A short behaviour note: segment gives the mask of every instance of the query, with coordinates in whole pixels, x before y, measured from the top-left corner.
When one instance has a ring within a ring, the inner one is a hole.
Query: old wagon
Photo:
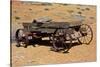
[[[43,37],[48,37],[50,42],[52,46],[52,50],[57,51],[62,50],[64,52],[68,52],[69,50],[72,46],[73,42],[77,40],[79,42],[77,43],[83,44],[87,44],[87,45],[91,42],[93,38],[93,34],[92,30],[90,26],[86,24],[83,24],[82,21],[75,21],[74,23],[72,22],[57,22],[50,20],[45,21],[41,21],[33,20],[32,23],[23,23],[23,27],[25,28],[21,29],[18,29],[16,32],[16,37],[17,45],[15,46],[20,47],[21,43],[22,44],[26,45],[24,47],[26,48],[28,45],[30,41],[34,43],[34,44],[40,42],[41,41]],[[34,46],[36,45],[32,45]],[[61,46],[58,46],[59,45]]]

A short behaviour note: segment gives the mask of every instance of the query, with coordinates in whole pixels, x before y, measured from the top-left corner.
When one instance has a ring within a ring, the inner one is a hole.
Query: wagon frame
[[[33,40],[33,41],[37,40],[38,43],[39,39],[40,41],[42,37],[49,37],[49,41],[52,43],[52,48],[50,48],[54,51],[58,51],[63,50],[63,52],[68,52],[69,50],[72,46],[73,41],[76,40],[79,42],[77,43],[84,44],[88,44],[86,45],[90,44],[91,40],[92,42],[93,36],[93,32],[90,26],[86,24],[84,24],[80,22],[74,23],[76,24],[71,24],[71,21],[70,23],[68,22],[56,22],[49,20],[51,21],[42,22],[38,22],[35,20],[31,23],[23,23],[23,27],[25,28],[21,29],[17,29],[16,33],[16,37],[17,45],[15,46],[20,47],[21,43],[25,44],[24,48],[25,47],[26,48],[28,46],[29,40]],[[61,47],[56,46],[58,45],[59,43]],[[22,32],[22,33],[19,32],[23,31]]]

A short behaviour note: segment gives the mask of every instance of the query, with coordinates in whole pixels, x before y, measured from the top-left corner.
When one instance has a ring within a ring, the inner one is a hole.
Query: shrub
[[[82,12],[78,12],[78,14],[82,14]]]
[[[68,10],[69,13],[73,13],[75,11],[71,10]]]
[[[83,11],[84,11],[84,9],[80,9]]]
[[[63,4],[61,5],[67,6],[69,4]]]
[[[88,8],[86,8],[86,10],[91,10]]]
[[[48,11],[50,9],[46,8],[44,10]]]
[[[17,20],[21,18],[16,16],[15,19],[17,19]]]
[[[46,6],[52,6],[52,4],[50,3],[41,3],[41,5]]]
[[[90,19],[94,19],[94,17],[90,17]]]
[[[76,9],[81,9],[79,7]]]
[[[30,7],[29,10],[32,10]]]

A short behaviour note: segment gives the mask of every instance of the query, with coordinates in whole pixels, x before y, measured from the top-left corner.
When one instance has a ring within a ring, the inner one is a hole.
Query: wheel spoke
[[[64,49],[63,50],[64,52],[67,48],[67,53],[71,47],[72,41],[70,33],[69,35],[66,29],[62,29],[58,30],[54,36],[53,39],[54,39],[53,46],[53,47],[57,47],[53,49],[58,49],[58,51],[60,47]],[[67,47],[66,42],[68,39],[70,41],[70,45],[68,42],[69,46],[68,44],[69,47]],[[57,44],[61,45],[60,46],[59,48]],[[55,35],[58,35],[57,38]]]
[[[79,36],[79,41],[84,44],[89,44],[93,38],[93,33],[91,27],[89,25],[83,24],[82,26],[81,24],[80,31],[79,29],[81,36]]]

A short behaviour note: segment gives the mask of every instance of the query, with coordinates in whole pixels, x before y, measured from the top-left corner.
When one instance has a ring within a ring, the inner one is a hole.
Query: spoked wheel
[[[78,41],[82,44],[88,44],[86,45],[90,44],[91,40],[92,42],[93,36],[93,32],[90,26],[86,24],[82,24],[80,27],[79,32],[79,36]]]
[[[25,36],[24,33],[23,29],[18,29],[15,34],[17,45],[15,46],[19,47],[23,44],[24,44],[25,39],[24,36]]]
[[[52,39],[53,45],[53,47],[54,51],[58,51],[63,50],[64,53],[68,52],[72,43],[72,40],[70,39],[69,42],[70,40],[69,47],[67,47],[66,42],[66,36],[69,35],[69,39],[70,38],[70,34],[68,34],[67,35],[66,30],[62,29],[60,29],[60,31],[59,29],[53,37],[53,41]],[[66,51],[66,49],[67,49],[67,50]]]
[[[72,46],[72,35],[74,32],[72,31],[75,31],[71,28],[67,29],[65,29],[65,35],[64,36],[67,42],[66,42],[65,46],[67,46],[65,50],[64,49],[64,53],[68,52],[71,48]]]
[[[65,45],[64,38],[61,36],[53,36],[53,42],[52,40],[53,46],[53,48],[52,49],[56,52],[60,51],[60,50],[64,49],[64,43]]]

